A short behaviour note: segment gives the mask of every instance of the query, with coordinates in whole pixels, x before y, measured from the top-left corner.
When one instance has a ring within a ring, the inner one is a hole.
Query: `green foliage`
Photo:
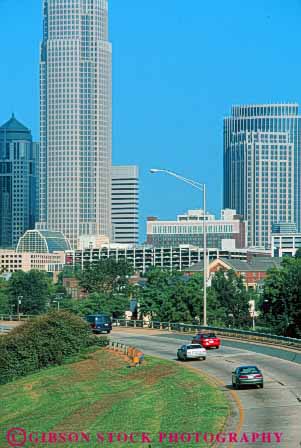
[[[8,290],[10,305],[14,305],[14,313],[17,313],[17,305],[18,297],[22,295],[22,302],[20,307],[20,311],[25,314],[38,314],[45,312],[47,303],[49,302],[51,294],[51,281],[46,272],[32,270],[28,272],[18,271],[12,274],[12,276],[8,282]]]
[[[100,294],[94,293],[84,299],[76,300],[71,300],[67,303],[65,300],[64,305],[71,311],[82,316],[88,315],[89,314],[106,313],[115,318],[124,318],[125,311],[129,309],[129,298],[122,294]]]
[[[215,297],[216,303],[220,311],[220,316],[223,315],[222,320],[226,326],[245,327],[250,324],[249,304],[248,303],[251,298],[244,285],[242,278],[236,275],[235,271],[230,270],[226,272],[220,270],[215,273],[213,277],[211,287],[213,296]]]
[[[6,280],[2,279],[0,279],[0,314],[9,314],[10,310],[9,304],[8,289],[8,283]]]
[[[89,326],[84,320],[70,313],[64,311],[62,312],[53,312],[36,318],[15,329],[7,335],[0,337],[0,384],[6,383],[20,377],[49,366],[62,364],[65,359],[71,356],[78,354],[83,349],[95,344],[95,338],[91,333]]]
[[[147,283],[141,292],[140,303],[140,312],[154,320],[176,322],[199,322],[202,314],[203,300],[203,278],[199,274],[189,278],[183,276],[180,272],[163,270],[157,268],[153,268],[146,273]]]
[[[129,264],[125,261],[117,261],[110,258],[108,259],[100,260],[95,263],[87,263],[83,271],[78,275],[80,286],[85,289],[89,293],[104,293],[108,294],[115,293],[119,293],[125,290],[128,285],[128,277],[131,275],[133,271]]]
[[[272,332],[282,335],[294,337],[301,337],[301,258],[298,256],[294,258],[284,257],[280,270],[275,268],[270,270],[265,280],[261,303],[261,307],[266,325],[270,327]]]

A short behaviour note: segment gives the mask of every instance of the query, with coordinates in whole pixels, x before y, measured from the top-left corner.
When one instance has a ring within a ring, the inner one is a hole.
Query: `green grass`
[[[67,446],[116,447],[130,446],[152,448],[173,446],[209,446],[204,444],[180,444],[158,443],[158,432],[217,432],[222,430],[229,412],[229,404],[224,393],[213,385],[208,383],[206,378],[173,362],[147,357],[143,365],[136,368],[128,368],[128,362],[115,354],[101,349],[87,355],[88,359],[81,359],[74,363],[48,369],[0,387],[0,447],[8,446],[5,440],[5,432],[12,427],[26,428],[27,432],[43,432],[83,431],[91,434],[91,443],[57,444],[26,444],[25,447]],[[99,432],[152,433],[152,444],[98,443],[95,435]]]

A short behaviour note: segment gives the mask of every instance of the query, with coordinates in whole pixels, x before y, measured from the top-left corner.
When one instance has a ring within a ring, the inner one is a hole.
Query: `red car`
[[[193,337],[192,342],[194,344],[198,343],[199,344],[203,347],[207,349],[210,348],[214,348],[219,349],[221,342],[219,338],[214,334],[216,333],[198,333]]]

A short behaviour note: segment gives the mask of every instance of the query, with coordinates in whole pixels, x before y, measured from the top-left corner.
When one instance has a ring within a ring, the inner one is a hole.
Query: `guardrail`
[[[207,330],[216,332],[219,336],[238,338],[255,342],[261,342],[280,345],[290,346],[301,350],[301,339],[287,337],[253,331],[230,328],[225,328],[210,326],[205,327],[205,326],[180,323],[150,321],[117,319],[113,319],[113,325],[125,327],[140,328],[145,328],[169,331],[175,331],[185,333],[194,334],[202,330]]]
[[[0,326],[0,334],[5,334],[9,333],[12,328],[13,327]]]
[[[0,314],[0,321],[26,321],[35,316],[32,315],[21,315],[23,314],[18,315],[2,314]]]
[[[139,350],[134,347],[115,341],[110,340],[108,345],[107,347],[125,355],[129,357],[135,365],[138,365],[142,363],[144,359],[144,354]]]

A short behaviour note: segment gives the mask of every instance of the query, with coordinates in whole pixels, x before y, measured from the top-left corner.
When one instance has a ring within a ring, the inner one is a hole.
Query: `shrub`
[[[79,317],[71,313],[64,311],[53,311],[48,314],[36,318],[13,330],[7,335],[0,338],[0,384],[4,384],[17,378],[28,374],[49,366],[61,364],[67,358],[79,354],[83,349],[93,345],[105,345],[105,342],[101,342],[93,335],[87,323]]]

